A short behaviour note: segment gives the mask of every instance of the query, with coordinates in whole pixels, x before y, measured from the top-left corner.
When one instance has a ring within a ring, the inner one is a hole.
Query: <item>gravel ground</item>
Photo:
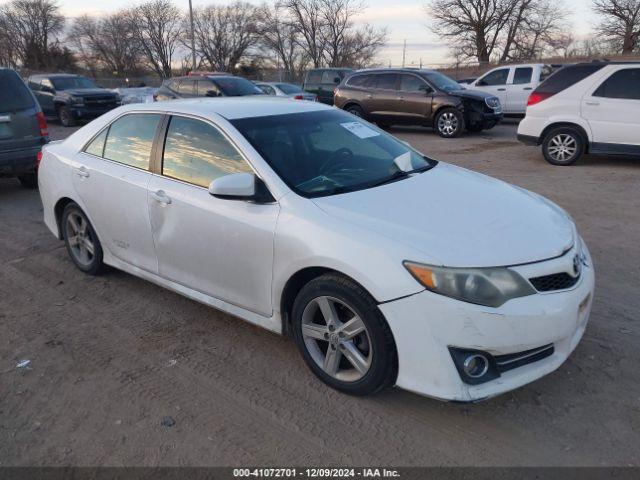
[[[480,404],[463,406],[439,402],[395,389],[369,398],[351,398],[324,387],[305,367],[292,342],[116,270],[97,278],[87,277],[74,268],[63,247],[44,226],[38,191],[23,190],[15,180],[0,180],[0,465],[371,465],[640,465],[640,326],[637,319],[640,311],[640,159],[590,157],[571,168],[553,167],[544,161],[539,150],[516,143],[514,122],[480,134],[445,141],[426,129],[391,129],[393,133],[433,157],[497,177],[545,195],[570,211],[591,250],[597,268],[597,289],[589,327],[578,349],[559,370],[532,384]],[[62,137],[71,131],[52,124],[53,137]],[[20,360],[31,360],[27,366],[16,368]]]

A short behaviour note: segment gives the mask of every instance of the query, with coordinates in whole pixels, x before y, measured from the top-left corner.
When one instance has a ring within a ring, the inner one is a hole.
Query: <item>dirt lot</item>
[[[395,129],[391,131],[432,156],[515,183],[551,198],[570,212],[591,249],[597,267],[597,289],[590,325],[574,355],[556,372],[528,386],[480,404],[463,406],[443,403],[394,389],[370,398],[352,398],[331,390],[312,377],[291,342],[117,270],[97,278],[87,277],[74,268],[63,247],[44,227],[38,191],[23,190],[14,180],[0,180],[0,465],[398,465],[640,465],[640,294],[640,159],[592,157],[571,168],[552,167],[543,160],[539,150],[516,143],[514,123],[456,141],[442,140],[427,130]],[[53,135],[68,134],[68,130],[52,126]],[[29,359],[28,367],[16,368],[18,361]]]

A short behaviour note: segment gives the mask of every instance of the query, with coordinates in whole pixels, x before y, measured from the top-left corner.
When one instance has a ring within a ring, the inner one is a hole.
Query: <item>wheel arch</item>
[[[76,201],[69,197],[61,197],[56,203],[54,207],[54,212],[55,220],[58,232],[58,239],[63,241],[63,231],[61,223],[62,219],[62,215],[66,206],[70,204],[70,203],[74,203],[79,206]]]
[[[440,112],[446,109],[456,109],[460,111],[464,114],[460,107],[464,104],[461,101],[457,102],[451,102],[447,101],[438,105],[432,113],[431,118],[431,126],[435,128],[436,119]]]
[[[341,108],[346,111],[349,107],[354,106],[356,106],[360,108],[365,114],[364,109],[360,103],[358,101],[354,100],[349,100],[343,104],[345,105]]]
[[[314,279],[329,273],[336,274],[346,278],[355,283],[365,290],[372,298],[376,299],[360,282],[338,270],[332,268],[316,266],[302,268],[289,277],[282,291],[279,302],[282,327],[282,334],[286,336],[290,336],[292,332],[291,325],[291,313],[295,299],[302,288],[308,283]]]
[[[559,121],[547,125],[541,133],[538,140],[540,145],[541,145],[546,137],[552,129],[561,128],[572,128],[576,130],[582,137],[584,144],[585,149],[583,153],[588,153],[590,149],[590,143],[589,136],[585,128],[580,125],[576,123],[565,121]]]

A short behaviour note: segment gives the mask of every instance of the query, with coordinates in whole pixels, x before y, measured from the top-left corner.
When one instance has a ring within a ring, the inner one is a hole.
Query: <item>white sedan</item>
[[[46,226],[65,243],[73,263],[87,274],[97,274],[107,264],[276,332],[292,336],[311,370],[325,383],[344,392],[363,396],[393,385],[440,399],[473,402],[519,387],[557,369],[576,347],[585,330],[593,296],[594,272],[590,256],[570,217],[559,207],[535,194],[488,177],[429,158],[367,122],[321,103],[289,101],[266,97],[177,101],[123,106],[98,118],[61,142],[46,145],[38,173]]]

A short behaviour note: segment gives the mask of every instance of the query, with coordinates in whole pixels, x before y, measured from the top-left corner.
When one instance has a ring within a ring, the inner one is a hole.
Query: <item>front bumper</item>
[[[517,134],[517,140],[526,145],[532,146],[536,146],[540,144],[539,138],[531,135]]]
[[[511,300],[498,308],[485,307],[462,302],[427,291],[380,305],[394,336],[398,354],[399,366],[397,386],[420,394],[445,400],[471,402],[488,398],[525,385],[557,369],[568,357],[578,344],[585,330],[592,303],[595,280],[591,258],[585,246],[585,263],[578,283],[568,290],[536,294]],[[496,357],[539,348],[553,343],[554,353],[539,360],[502,373],[499,377],[484,383],[473,385],[463,382],[448,347],[484,351]],[[572,260],[575,254],[575,248],[558,259],[512,268],[528,278],[551,273]]]
[[[491,129],[503,120],[503,113],[475,112],[469,112],[467,120],[466,120],[471,127],[486,129]]]
[[[94,119],[115,108],[119,105],[115,104],[110,104],[103,108],[80,106],[76,106],[70,105],[68,108],[72,115],[77,119]]]

